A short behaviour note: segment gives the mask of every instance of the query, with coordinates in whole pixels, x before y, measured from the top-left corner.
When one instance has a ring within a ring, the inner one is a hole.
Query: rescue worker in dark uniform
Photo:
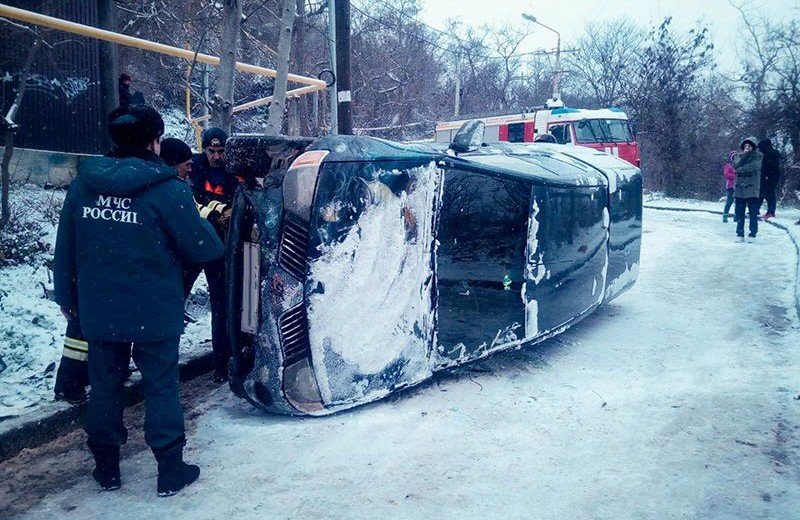
[[[54,388],[55,399],[77,405],[86,402],[88,398],[86,388],[89,384],[88,365],[88,343],[82,333],[79,321],[76,317],[65,315],[67,322],[61,358],[56,374]],[[168,166],[175,168],[179,179],[187,180],[188,173],[191,169],[192,155],[191,149],[181,140],[173,138],[162,140],[160,156]],[[194,318],[185,313],[185,320]],[[191,286],[186,292],[187,297]]]
[[[228,136],[222,129],[212,127],[205,130],[202,139],[203,152],[194,156],[189,178],[197,208],[201,216],[209,221],[215,228],[220,239],[224,242],[231,213],[231,204],[238,185],[246,181],[226,172],[225,163],[225,144]],[[226,325],[225,270],[224,259],[220,258],[199,266],[188,267],[185,277],[186,282],[185,293],[189,293],[200,271],[204,271],[208,285],[211,307],[212,343],[215,359],[214,381],[222,383],[228,379],[228,363],[231,353],[230,341],[227,336]]]
[[[168,166],[175,168],[177,175],[180,179],[187,180],[192,170],[193,154],[189,146],[179,139],[173,138],[166,138],[161,143],[160,156]],[[184,274],[184,296],[187,297],[191,294],[192,287],[199,273],[202,269],[202,265],[191,265],[186,267]],[[185,313],[184,320],[187,322],[195,322],[194,318]]]
[[[80,319],[81,328],[89,343],[88,367],[91,386],[85,428],[96,465],[92,475],[104,491],[120,488],[119,447],[127,441],[127,431],[123,423],[124,385],[131,354],[141,374],[146,407],[145,438],[158,463],[158,496],[170,496],[198,478],[200,469],[183,461],[185,438],[183,414],[179,398],[178,347],[183,325],[183,264],[209,261],[220,257],[224,249],[212,227],[198,216],[188,186],[158,156],[159,140],[165,126],[160,116],[152,107],[136,104],[116,109],[109,117],[109,132],[116,147],[104,157],[90,157],[79,165],[77,177],[72,181],[60,215],[54,260],[55,299],[66,315]]]

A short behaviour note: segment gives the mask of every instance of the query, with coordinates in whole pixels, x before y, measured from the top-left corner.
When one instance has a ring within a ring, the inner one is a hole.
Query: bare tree
[[[294,22],[296,14],[295,7],[296,0],[284,0],[281,22],[281,27],[278,48],[277,74],[273,91],[273,98],[269,108],[269,115],[265,130],[265,135],[280,135],[282,127],[286,100],[287,80]]]
[[[637,55],[640,51],[646,34],[643,30],[628,19],[621,19],[603,24],[592,23],[586,26],[584,34],[575,43],[576,52],[566,56],[566,67],[574,78],[573,84],[578,88],[587,89],[596,104],[604,107],[618,105],[624,101],[631,71],[637,64]]]
[[[237,52],[241,28],[243,0],[223,0],[222,17],[222,32],[220,52],[220,63],[217,73],[217,80],[216,91],[211,102],[212,124],[224,130],[229,133],[231,129],[232,110],[234,102],[235,66],[237,59]]]
[[[33,61],[40,43],[38,35],[28,50],[19,80],[16,95],[8,111],[1,122],[4,129],[5,139],[4,153],[2,162],[1,189],[2,203],[0,213],[0,229],[4,228],[10,220],[10,205],[9,201],[10,185],[10,165],[14,150],[14,136],[17,126],[15,122],[16,115],[22,102]]]
[[[514,95],[514,83],[526,79],[520,75],[522,59],[517,53],[520,46],[530,34],[530,25],[526,24],[524,30],[511,25],[505,25],[492,30],[490,34],[490,47],[497,53],[496,92],[501,104],[501,108],[507,110],[519,105],[518,101]]]
[[[650,33],[645,43],[627,91],[627,103],[638,126],[643,159],[643,167],[647,168],[649,188],[663,191],[672,196],[687,196],[696,166],[693,162],[693,148],[703,144],[704,136],[697,132],[703,127],[697,123],[696,107],[702,105],[701,88],[703,76],[713,69],[712,47],[707,28],[699,27],[691,30],[686,34],[676,33],[671,26],[671,18],[667,18]]]
[[[743,108],[744,115],[741,127],[742,133],[771,138],[792,167],[786,169],[779,188],[784,195],[800,188],[800,131],[800,23],[796,18],[780,19],[757,15],[744,4],[730,1],[731,5],[739,11],[742,37],[740,41],[740,52],[742,71],[736,82],[745,93],[746,104]]]

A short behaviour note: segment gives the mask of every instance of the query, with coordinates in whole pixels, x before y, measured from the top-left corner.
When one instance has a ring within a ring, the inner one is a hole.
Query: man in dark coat
[[[199,467],[184,463],[182,455],[185,442],[183,415],[179,399],[178,348],[183,325],[183,268],[186,263],[207,261],[221,257],[224,249],[212,227],[197,215],[188,185],[156,155],[164,125],[158,113],[150,107],[136,104],[115,110],[109,117],[109,132],[116,147],[107,156],[90,158],[82,162],[67,194],[59,222],[54,262],[55,299],[67,316],[78,320],[89,345],[88,365],[91,388],[85,427],[96,465],[93,475],[104,491],[120,488],[119,451],[128,438],[123,421],[124,383],[131,354],[141,373],[146,404],[145,439],[158,461],[158,495],[172,495],[199,477]]]
[[[744,222],[745,208],[749,215],[749,238],[752,239],[756,237],[758,229],[758,214],[760,202],[759,196],[760,190],[760,178],[762,155],[757,148],[757,139],[751,136],[743,140],[740,146],[741,152],[736,155],[733,162],[733,166],[737,174],[734,187],[736,231],[740,241],[744,241]]]
[[[776,192],[781,174],[780,161],[780,155],[778,151],[774,149],[770,139],[764,139],[758,143],[758,148],[763,156],[761,169],[760,200],[760,207],[766,198],[767,203],[767,212],[761,217],[766,220],[775,217],[776,205],[777,199]]]
[[[231,204],[238,185],[245,181],[227,173],[225,166],[225,146],[228,135],[221,129],[212,127],[205,130],[202,139],[203,152],[194,156],[189,177],[195,201],[200,215],[213,225],[221,240],[225,240],[231,212]],[[215,368],[213,377],[216,382],[225,382],[228,378],[228,363],[231,353],[231,349],[226,328],[225,269],[224,258],[200,265],[190,266],[185,274],[186,283],[185,290],[188,295],[200,271],[204,271],[208,285],[211,308],[212,344],[215,357]]]
[[[177,175],[180,179],[186,180],[191,172],[193,154],[190,148],[182,140],[174,138],[166,138],[160,144],[160,158],[169,166],[175,168]]]

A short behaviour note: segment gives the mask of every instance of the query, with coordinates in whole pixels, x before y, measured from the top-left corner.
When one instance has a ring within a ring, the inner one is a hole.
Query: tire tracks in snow
[[[789,474],[795,481],[800,482],[800,425],[796,424],[789,418],[794,412],[789,407],[790,403],[796,406],[800,398],[800,393],[797,389],[793,392],[789,389],[780,386],[779,391],[786,394],[789,399],[780,403],[780,410],[777,415],[773,417],[773,423],[771,429],[772,441],[770,446],[764,446],[760,451],[772,460],[774,472],[783,475]],[[800,321],[800,239],[792,232],[788,226],[773,220],[759,220],[762,224],[766,223],[784,232],[789,238],[795,248],[795,265],[794,296],[795,315]],[[644,209],[663,211],[704,213],[722,216],[723,212],[709,209],[662,206],[643,204]],[[768,327],[773,328],[778,335],[785,336],[788,323],[770,323]],[[788,360],[783,356],[778,360],[772,352],[774,360],[781,364],[789,364]],[[761,497],[766,503],[773,499],[768,493]],[[759,448],[756,443],[752,447]],[[768,308],[775,308],[773,304]],[[790,395],[797,392],[797,395]]]

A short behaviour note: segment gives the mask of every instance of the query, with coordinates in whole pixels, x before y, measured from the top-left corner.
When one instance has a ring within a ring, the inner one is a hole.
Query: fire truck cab
[[[627,115],[620,108],[592,109],[578,109],[566,107],[550,109],[535,109],[517,114],[470,118],[479,119],[485,123],[485,142],[534,142],[538,136],[550,133],[559,144],[583,146],[599,150],[621,158],[638,167],[640,163],[639,149],[629,125]],[[450,143],[453,136],[467,119],[437,123],[435,142]]]

